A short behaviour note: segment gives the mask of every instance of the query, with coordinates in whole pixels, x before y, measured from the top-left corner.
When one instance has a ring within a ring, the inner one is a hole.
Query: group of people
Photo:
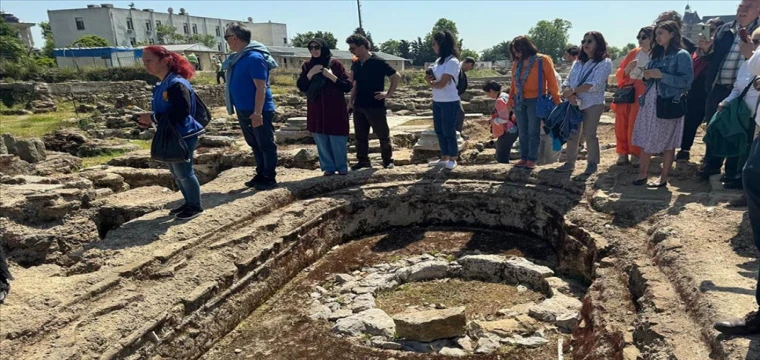
[[[615,104],[618,165],[634,164],[640,167],[633,185],[666,186],[674,159],[688,160],[697,127],[718,112],[722,117],[739,102],[746,108],[736,116],[757,116],[760,52],[752,53],[760,43],[760,0],[741,0],[735,21],[723,24],[718,20],[710,20],[711,38],[700,36],[696,44],[681,34],[681,19],[677,12],[663,12],[653,25],[641,28],[636,36],[639,46],[629,52],[616,72],[619,88]],[[521,159],[514,166],[531,170],[538,163],[543,143],[552,142],[546,151],[557,153],[557,137],[544,126],[548,116],[562,101],[579,113],[579,123],[568,124],[573,130],[566,139],[558,139],[567,144],[567,161],[555,170],[562,172],[573,172],[579,148],[584,140],[589,153],[585,174],[596,173],[601,158],[597,130],[604,109],[607,80],[613,70],[604,35],[593,30],[584,35],[581,47],[567,48],[564,58],[573,63],[568,77],[562,82],[550,56],[542,55],[528,37],[518,36],[510,44],[509,51],[513,61],[510,91],[502,92],[501,85],[491,80],[482,89],[496,103],[490,120],[498,162],[508,163],[512,145],[519,138]],[[303,64],[296,86],[307,98],[307,126],[317,145],[321,170],[324,176],[345,175],[349,171],[347,153],[350,114],[355,126],[357,161],[350,169],[358,170],[371,167],[368,142],[370,128],[380,141],[383,168],[394,167],[385,101],[394,96],[401,77],[396,70],[371,51],[368,39],[355,33],[345,41],[354,57],[349,71],[333,56],[326,40],[316,38],[307,43],[311,58]],[[228,113],[237,115],[244,136],[256,160],[256,175],[244,185],[261,190],[276,188],[277,149],[273,123],[275,106],[269,86],[270,71],[278,66],[264,45],[252,40],[250,31],[242,23],[231,23],[223,36],[233,53],[217,71],[224,72]],[[139,116],[140,127],[167,120],[179,131],[191,153],[188,161],[168,166],[186,202],[170,212],[180,221],[201,215],[200,187],[192,166],[192,152],[203,127],[192,117],[197,99],[189,82],[195,69],[187,60],[159,46],[149,46],[142,55],[146,69],[161,80],[154,93],[152,113]],[[450,31],[433,33],[433,49],[438,57],[426,72],[425,80],[432,90],[434,128],[440,147],[440,159],[430,162],[429,166],[455,169],[458,156],[457,131],[461,132],[464,115],[460,97],[468,86],[465,73],[475,62],[471,59],[459,60],[458,40]],[[727,159],[724,179],[726,185],[744,184],[755,241],[760,249],[760,144],[756,139],[743,155]],[[728,333],[760,333],[760,314],[753,312],[741,319],[716,324],[716,329]],[[707,176],[718,173],[725,159],[710,141],[700,175]],[[661,153],[664,167],[658,180],[647,183],[650,158]],[[391,85],[385,89],[386,77]]]

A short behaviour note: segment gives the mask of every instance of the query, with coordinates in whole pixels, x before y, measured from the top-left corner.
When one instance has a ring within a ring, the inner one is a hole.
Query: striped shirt
[[[727,54],[721,67],[717,81],[717,84],[724,85],[733,85],[736,79],[738,71],[741,66],[746,60],[741,54],[740,48],[741,40],[738,34],[738,30],[741,25],[736,21],[735,29],[731,29],[734,33],[734,41],[729,52]],[[747,27],[750,34],[758,25],[758,20],[756,20]]]

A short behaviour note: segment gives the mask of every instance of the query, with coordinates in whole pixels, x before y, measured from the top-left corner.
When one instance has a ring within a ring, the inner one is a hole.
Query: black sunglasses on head
[[[310,45],[306,48],[308,48],[308,50],[320,50],[321,48],[321,46],[319,45]]]

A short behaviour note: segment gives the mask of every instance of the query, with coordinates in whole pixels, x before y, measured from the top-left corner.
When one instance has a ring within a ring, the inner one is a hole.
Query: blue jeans
[[[329,135],[316,133],[313,133],[314,138],[316,143],[320,162],[320,167],[323,172],[333,173],[338,172],[348,172],[347,146],[348,136]]]
[[[433,102],[433,113],[434,127],[438,140],[442,156],[458,157],[458,150],[456,133],[456,129],[459,116],[460,106],[460,101],[452,102]]]
[[[263,177],[274,179],[276,175],[277,155],[277,147],[275,143],[275,131],[273,124],[274,112],[268,111],[263,112],[263,125],[256,128],[252,126],[250,118],[254,111],[238,110],[237,113],[239,122],[246,142],[252,149],[256,164],[256,174]]]
[[[193,169],[193,154],[198,140],[198,136],[183,139],[184,140],[190,152],[190,160],[186,162],[176,163],[169,163],[168,165],[170,172],[185,200],[185,204],[196,209],[201,209],[200,189],[200,185]]]
[[[520,105],[517,105],[514,110],[517,118],[521,160],[530,161],[534,162],[538,160],[538,152],[540,144],[540,138],[541,132],[540,119],[536,117],[535,109],[537,98],[523,99]]]

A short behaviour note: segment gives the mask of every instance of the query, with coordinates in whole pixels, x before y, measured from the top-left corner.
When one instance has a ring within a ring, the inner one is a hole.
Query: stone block
[[[451,338],[464,335],[466,331],[466,326],[465,307],[462,306],[449,309],[410,312],[394,315],[393,319],[396,325],[396,333],[398,337],[409,340],[422,341],[427,342],[439,339]]]

